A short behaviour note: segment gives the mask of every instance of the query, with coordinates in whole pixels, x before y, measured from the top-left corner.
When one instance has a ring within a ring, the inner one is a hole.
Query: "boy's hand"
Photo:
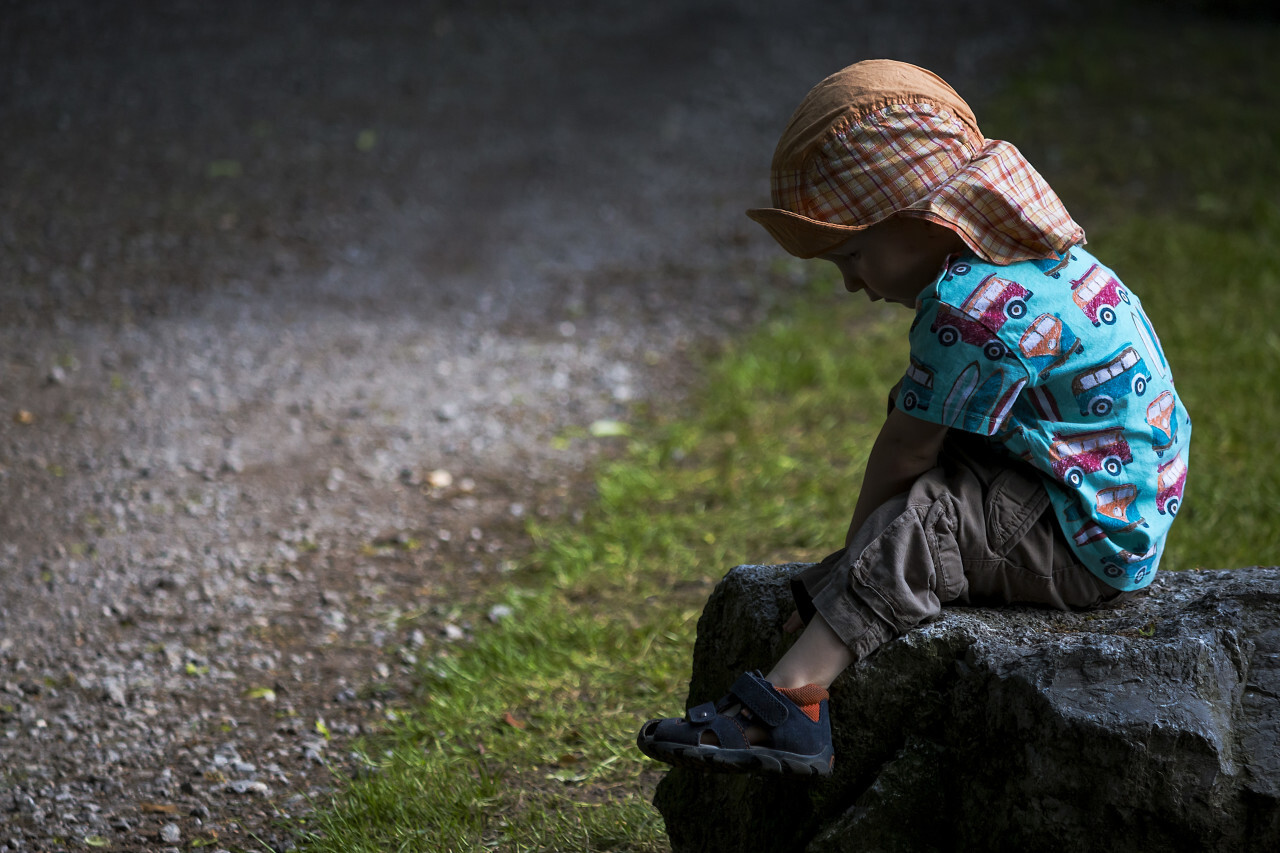
[[[805,627],[804,622],[798,611],[794,611],[786,621],[783,626],[784,633],[791,634],[795,633],[801,630]]]

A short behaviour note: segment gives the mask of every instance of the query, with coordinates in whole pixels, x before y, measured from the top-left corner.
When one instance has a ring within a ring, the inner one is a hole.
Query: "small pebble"
[[[270,788],[265,783],[258,781],[241,779],[243,780],[234,780],[225,784],[222,790],[237,794],[252,794],[266,797],[270,795]]]

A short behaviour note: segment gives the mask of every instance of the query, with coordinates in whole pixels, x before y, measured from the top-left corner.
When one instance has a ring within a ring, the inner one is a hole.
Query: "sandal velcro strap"
[[[720,747],[728,749],[747,749],[751,746],[743,723],[720,713],[715,703],[707,702],[690,709],[687,714],[690,725],[687,736],[692,744],[702,745],[702,732],[709,729],[716,734]]]
[[[789,712],[787,705],[769,683],[756,674],[748,672],[742,674],[734,683],[730,690],[731,694],[737,697],[761,722],[770,727],[777,727],[787,719]]]
[[[718,713],[714,702],[706,702],[693,708],[688,711],[688,718],[691,723],[705,723],[712,719]]]

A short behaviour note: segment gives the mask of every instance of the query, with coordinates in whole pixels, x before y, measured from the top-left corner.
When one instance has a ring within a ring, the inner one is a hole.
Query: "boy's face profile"
[[[959,236],[949,228],[920,218],[895,215],[856,234],[845,243],[819,257],[835,264],[840,271],[846,288],[849,292],[866,291],[872,301],[884,300],[914,308],[919,293],[938,278],[949,256],[966,251],[966,246]]]

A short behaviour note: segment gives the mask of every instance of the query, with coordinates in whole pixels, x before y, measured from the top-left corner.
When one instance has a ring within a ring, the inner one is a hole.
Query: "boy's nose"
[[[855,293],[866,288],[862,280],[852,273],[848,271],[842,270],[842,276],[845,289],[851,293]]]

